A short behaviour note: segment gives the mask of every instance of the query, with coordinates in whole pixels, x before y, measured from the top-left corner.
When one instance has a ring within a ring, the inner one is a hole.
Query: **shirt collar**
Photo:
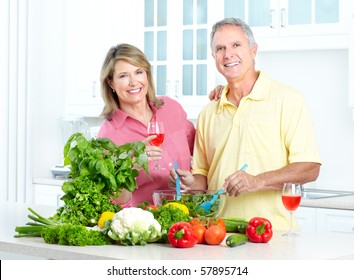
[[[267,75],[265,74],[261,71],[257,71],[259,75],[257,80],[253,87],[253,88],[249,94],[245,97],[244,98],[252,100],[262,100],[266,98],[267,96],[268,89],[270,85],[270,81]],[[224,107],[231,104],[227,99],[226,96],[229,89],[228,85],[226,85],[223,90],[221,94],[219,103],[218,108],[218,114],[222,111]]]
[[[118,108],[114,114],[112,116],[112,120],[115,127],[117,129],[123,126],[127,119],[133,119],[132,117],[120,109]],[[150,102],[149,105],[153,112],[153,118],[155,117],[156,119],[157,111],[157,110],[153,103]]]

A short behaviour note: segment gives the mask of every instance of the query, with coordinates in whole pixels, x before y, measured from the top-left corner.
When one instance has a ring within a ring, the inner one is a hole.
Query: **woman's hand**
[[[143,141],[146,145],[146,149],[145,152],[148,158],[148,161],[156,161],[161,159],[162,157],[162,150],[160,147],[151,145],[147,145],[149,142],[157,137],[155,134],[144,139]]]
[[[224,88],[225,87],[221,85],[217,85],[209,94],[209,99],[211,100],[215,100],[215,101],[219,100],[222,92]]]
[[[180,177],[181,189],[190,190],[194,189],[195,187],[195,182],[193,174],[189,171],[185,170],[177,169],[177,172],[172,168],[170,170],[170,174],[168,178],[168,184],[169,188],[171,188],[175,189],[176,185],[176,182],[177,174],[178,172],[179,179]]]

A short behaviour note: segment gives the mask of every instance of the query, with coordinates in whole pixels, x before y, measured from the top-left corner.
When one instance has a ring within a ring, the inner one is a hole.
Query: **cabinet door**
[[[144,50],[154,69],[154,78],[156,85],[156,90],[158,95],[166,95],[179,101],[184,107],[188,113],[188,118],[196,118],[201,108],[209,101],[207,96],[209,92],[215,85],[215,71],[213,63],[213,59],[210,54],[208,21],[210,23],[209,14],[212,9],[212,4],[215,5],[215,1],[201,0],[167,1],[166,0],[145,0],[144,46]]]
[[[98,30],[99,20],[95,21],[96,24],[93,24],[93,19],[99,19],[96,15],[97,7],[97,1],[90,0],[88,1],[82,1],[71,1],[67,3],[66,34],[66,113],[79,113],[85,115],[91,115],[91,113],[86,111],[87,106],[97,110],[92,111],[92,115],[98,114],[103,105],[99,89],[99,80],[100,66],[104,52],[99,46]],[[101,1],[103,6],[105,1]]]
[[[260,46],[260,51],[271,50],[328,48],[348,47],[348,42],[349,25],[351,18],[351,11],[353,8],[353,2],[346,0],[234,0],[224,0],[224,17],[238,17],[242,19],[250,25],[257,41]]]
[[[354,211],[348,210],[327,209],[321,208],[317,208],[317,233],[335,233],[350,234],[354,235]]]
[[[295,211],[295,215],[298,223],[300,233],[301,232],[306,232],[315,233],[316,231],[316,208],[306,207],[300,207]]]
[[[349,1],[343,0],[281,0],[278,11],[279,15],[279,27],[280,35],[292,36],[319,35],[328,35],[348,33],[348,24],[350,17],[348,5]]]
[[[100,72],[106,54],[111,47],[121,43],[129,43],[137,46],[141,49],[143,31],[141,29],[143,18],[143,9],[140,0],[121,1],[111,0],[77,0],[66,2],[66,19],[65,19],[66,31],[66,113],[79,114],[90,117],[95,117],[99,116],[103,108],[103,102],[100,90]]]
[[[61,186],[47,185],[38,184],[34,184],[34,203],[36,204],[43,205],[54,206],[58,207],[63,205],[63,201],[60,199],[64,194],[64,193],[61,188]]]
[[[252,29],[253,32],[256,39],[263,37],[271,37],[278,36],[279,24],[279,0],[224,0],[224,6],[223,13],[225,18],[234,17],[239,18],[246,22]]]

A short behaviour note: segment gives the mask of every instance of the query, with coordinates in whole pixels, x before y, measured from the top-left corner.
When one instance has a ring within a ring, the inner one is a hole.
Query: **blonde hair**
[[[100,81],[101,85],[101,92],[105,105],[101,114],[103,116],[108,119],[110,119],[113,113],[117,111],[119,107],[119,100],[117,95],[110,86],[109,82],[113,80],[114,69],[115,63],[120,60],[124,61],[138,67],[142,69],[146,72],[149,85],[147,95],[147,101],[153,103],[157,109],[164,104],[163,100],[157,98],[151,70],[151,65],[147,59],[145,55],[141,50],[134,46],[129,44],[119,44],[109,49],[101,69]]]

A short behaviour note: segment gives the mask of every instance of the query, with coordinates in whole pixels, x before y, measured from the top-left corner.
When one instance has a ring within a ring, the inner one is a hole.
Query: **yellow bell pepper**
[[[105,221],[107,220],[111,220],[115,214],[114,212],[106,211],[102,213],[99,219],[97,224],[100,228],[104,228],[105,226]]]
[[[187,206],[183,204],[176,202],[169,202],[164,205],[166,206],[171,206],[176,207],[183,211],[184,213],[189,214],[189,210]]]

